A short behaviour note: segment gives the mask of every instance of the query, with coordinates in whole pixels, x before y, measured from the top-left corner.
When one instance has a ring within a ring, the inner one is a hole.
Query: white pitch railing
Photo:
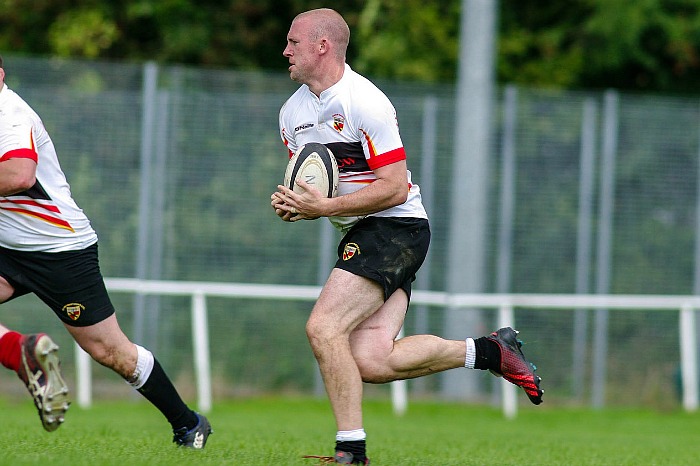
[[[695,314],[700,307],[700,296],[666,295],[493,294],[451,294],[439,292],[417,290],[412,292],[411,302],[415,305],[427,305],[454,308],[492,308],[498,310],[498,326],[514,325],[514,308],[560,309],[566,311],[577,309],[664,310],[679,312],[679,333],[682,380],[683,406],[686,411],[698,411],[698,374]],[[148,295],[169,295],[192,296],[192,328],[194,359],[199,410],[206,413],[210,411],[212,404],[212,396],[206,297],[257,298],[285,300],[316,300],[320,292],[321,287],[176,281],[162,281],[112,278],[104,280],[110,292],[126,292]],[[76,345],[77,403],[84,408],[92,404],[91,387],[90,357]],[[506,417],[515,417],[517,410],[516,391],[514,385],[504,382],[502,407]],[[392,382],[392,400],[396,414],[404,413],[407,403],[406,381]]]

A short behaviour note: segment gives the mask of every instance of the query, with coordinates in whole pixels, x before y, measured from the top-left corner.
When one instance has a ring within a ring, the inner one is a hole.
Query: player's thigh
[[[9,284],[9,283],[4,277],[0,276],[0,304],[6,301],[12,297],[15,291],[13,286]]]
[[[374,313],[356,327],[351,334],[350,342],[353,353],[356,357],[362,357],[381,358],[391,353],[395,339],[398,335],[403,325],[408,304],[408,297],[403,289],[398,289]]]
[[[21,286],[12,278],[24,274],[21,266],[24,262],[22,257],[16,257],[12,251],[0,247],[0,304],[30,292]]]
[[[325,284],[309,318],[310,327],[338,334],[349,334],[359,324],[377,311],[383,305],[383,290],[379,284],[367,278],[356,275],[342,269],[334,268]]]
[[[127,363],[135,361],[137,356],[137,352],[135,347],[121,329],[116,318],[116,314],[113,314],[105,319],[93,325],[77,327],[64,323],[67,330],[78,344],[82,348],[97,360],[103,363],[110,365],[118,361]]]

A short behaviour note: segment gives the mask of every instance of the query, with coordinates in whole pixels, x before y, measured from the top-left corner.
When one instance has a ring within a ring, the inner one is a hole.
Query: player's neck
[[[309,84],[309,89],[318,97],[320,97],[321,93],[338,83],[342,78],[344,73],[345,67],[343,62],[340,66],[336,65],[324,72],[318,73],[319,78],[316,83]]]

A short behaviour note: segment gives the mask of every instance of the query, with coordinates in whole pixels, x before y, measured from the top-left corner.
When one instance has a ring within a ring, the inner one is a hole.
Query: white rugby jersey
[[[36,184],[26,191],[0,198],[0,246],[15,250],[53,252],[79,250],[97,242],[97,236],[84,212],[77,206],[71,195],[70,188],[60,166],[54,146],[40,118],[25,101],[4,84],[0,92],[0,163],[12,158],[29,158],[37,162]]]
[[[302,145],[313,142],[325,144],[335,155],[340,173],[338,195],[345,195],[356,191],[377,179],[373,170],[405,159],[406,155],[400,136],[395,109],[386,95],[367,79],[355,72],[346,64],[343,76],[340,81],[324,91],[317,98],[304,83],[286,102],[280,110],[279,125],[282,139],[289,151],[290,158]],[[405,203],[370,215],[382,217],[403,217],[428,218],[422,203],[419,187],[411,182],[411,174],[408,170],[408,197]],[[359,217],[329,217],[332,224],[342,230],[347,230],[358,221]]]

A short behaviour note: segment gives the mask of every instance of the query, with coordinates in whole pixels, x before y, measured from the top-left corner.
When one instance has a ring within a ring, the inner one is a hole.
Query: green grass
[[[591,410],[547,407],[523,407],[516,420],[505,420],[497,409],[457,404],[411,402],[406,416],[394,417],[388,401],[368,401],[365,406],[365,428],[368,433],[368,452],[373,465],[548,465],[700,465],[700,453],[697,446],[700,429],[700,414],[669,413],[635,410]],[[55,433],[44,433],[31,402],[0,401],[2,433],[0,437],[1,464],[16,465],[183,465],[317,465],[315,461],[300,458],[305,454],[332,454],[335,430],[328,403],[323,400],[283,398],[258,398],[216,404],[209,417],[215,431],[204,451],[179,450],[171,444],[170,427],[154,408],[142,401],[100,402],[87,411],[73,406],[68,413],[66,423]]]

